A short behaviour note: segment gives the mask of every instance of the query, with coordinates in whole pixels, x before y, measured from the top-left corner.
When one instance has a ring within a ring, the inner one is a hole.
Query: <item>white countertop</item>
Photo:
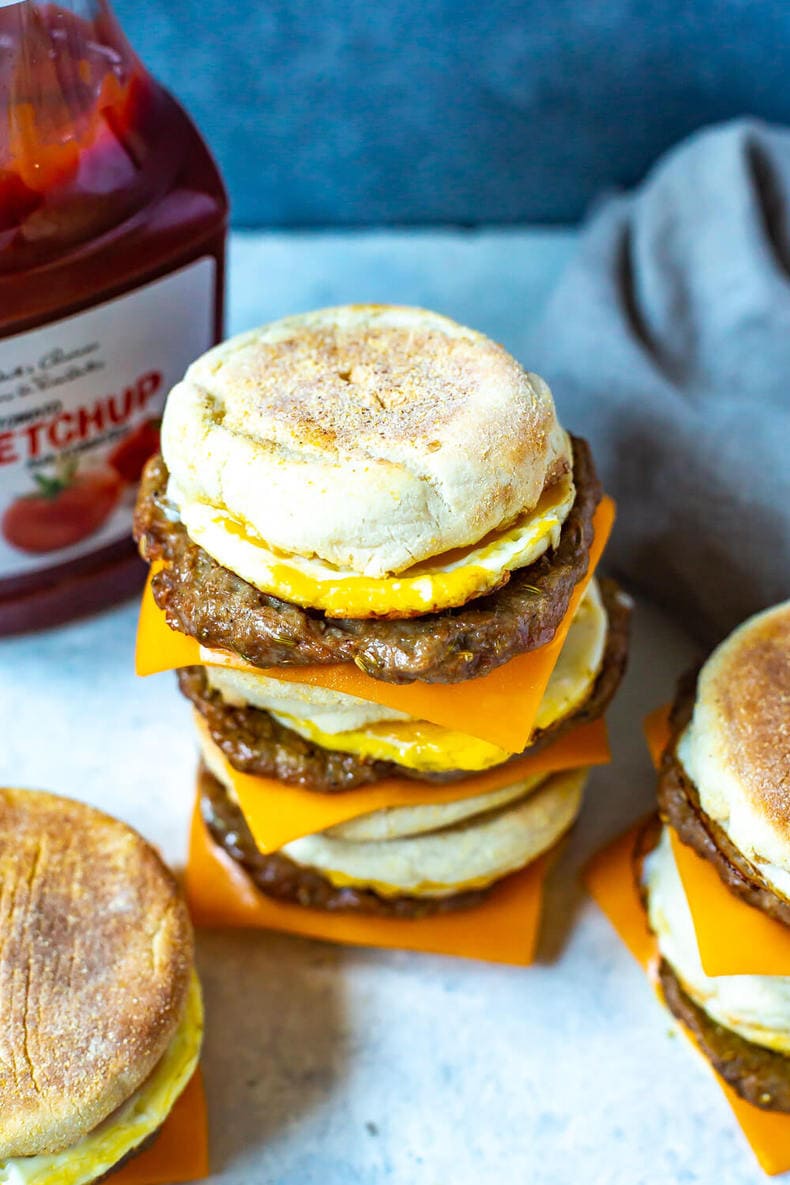
[[[549,881],[538,964],[524,970],[423,955],[342,948],[263,932],[204,932],[199,935],[199,961],[207,998],[208,1026],[204,1063],[209,1094],[213,1180],[231,1185],[522,1185],[669,1185],[746,1185],[764,1180],[708,1070],[677,1035],[636,965],[578,884],[578,870],[588,855],[651,805],[655,786],[639,728],[644,713],[669,696],[675,678],[695,652],[681,631],[648,606],[638,606],[630,671],[611,716],[615,762],[592,776],[581,820]],[[177,864],[183,860],[195,762],[189,711],[168,674],[139,681],[131,672],[136,606],[129,604],[99,617],[49,633],[0,642],[0,706],[4,723],[0,759],[0,783],[52,790],[90,801],[134,824]],[[477,232],[236,236],[232,253],[229,328],[234,331],[298,309],[348,301],[386,300],[432,306],[493,335],[523,357],[523,341],[573,243],[567,232]]]

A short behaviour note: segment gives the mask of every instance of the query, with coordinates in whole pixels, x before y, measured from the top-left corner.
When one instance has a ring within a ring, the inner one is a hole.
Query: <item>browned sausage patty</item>
[[[469,776],[469,771],[429,772],[416,770],[387,761],[375,760],[344,752],[327,750],[278,722],[267,711],[250,706],[234,706],[226,703],[219,694],[208,686],[204,667],[195,666],[178,671],[179,687],[204,718],[213,740],[233,767],[242,772],[277,779],[289,784],[324,793],[343,791],[396,776],[437,783],[449,782]],[[607,641],[601,670],[587,698],[576,711],[535,734],[528,752],[539,751],[579,725],[596,719],[604,713],[615,693],[624,673],[627,661],[631,604],[613,581],[603,581],[601,587],[608,620]]]
[[[384,917],[417,918],[470,908],[480,903],[490,890],[486,889],[463,892],[440,898],[420,898],[408,896],[383,897],[371,890],[348,887],[338,888],[316,870],[300,866],[281,853],[264,854],[259,851],[241,810],[229,797],[223,786],[202,764],[199,771],[199,791],[202,816],[213,840],[233,859],[243,867],[257,888],[269,897],[310,908],[334,912],[349,912]]]
[[[750,1042],[715,1021],[688,996],[669,963],[662,959],[659,966],[659,976],[663,997],[670,1010],[692,1034],[698,1046],[725,1082],[750,1104],[766,1110],[790,1112],[790,1057]]]
[[[672,737],[663,757],[658,781],[658,800],[662,818],[672,826],[681,840],[713,865],[722,881],[732,893],[769,916],[790,926],[790,903],[779,897],[763,878],[758,869],[736,847],[719,824],[705,813],[700,804],[698,791],[683,766],[677,752],[678,742],[693,713],[696,689],[696,671],[681,679],[671,716]]]
[[[168,506],[166,495],[168,472],[161,455],[150,460],[143,475],[135,515],[135,538],[146,561],[164,561],[166,566],[153,578],[153,595],[171,627],[193,637],[207,647],[231,650],[258,667],[353,663],[375,678],[393,683],[424,682],[454,683],[489,673],[515,656],[548,643],[565,613],[574,587],[587,570],[593,515],[602,493],[587,443],[573,439],[575,502],[564,524],[558,546],[533,564],[517,571],[497,591],[457,608],[405,619],[334,619],[263,593],[215,561],[191,540]]]

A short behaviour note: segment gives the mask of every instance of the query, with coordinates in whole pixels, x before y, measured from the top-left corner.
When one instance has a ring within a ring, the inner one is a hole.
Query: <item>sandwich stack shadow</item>
[[[142,615],[138,670],[178,667],[179,688],[194,706],[200,748],[199,801],[207,837],[265,898],[313,912],[413,921],[475,908],[557,844],[579,814],[587,767],[608,759],[603,719],[626,662],[629,604],[613,583],[592,576],[613,520],[587,447],[560,428],[549,389],[490,340],[433,313],[387,306],[351,306],[290,318],[234,339],[199,359],[169,397],[163,425],[163,453],[147,466],[138,501],[135,536],[153,571]]]

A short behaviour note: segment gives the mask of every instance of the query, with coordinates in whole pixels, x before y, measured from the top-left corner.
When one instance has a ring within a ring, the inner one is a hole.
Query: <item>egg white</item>
[[[407,721],[413,719],[407,713],[348,694],[311,684],[288,681],[266,675],[226,667],[207,665],[205,671],[209,687],[218,692],[226,703],[235,706],[249,706],[296,719],[304,719],[325,733],[332,734],[364,728],[368,724],[396,720]]]

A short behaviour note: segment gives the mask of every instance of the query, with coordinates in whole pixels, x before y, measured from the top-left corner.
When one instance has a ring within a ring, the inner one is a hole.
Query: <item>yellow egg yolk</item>
[[[513,571],[533,563],[547,550],[557,546],[562,527],[576,496],[572,476],[567,474],[542,494],[537,506],[507,527],[468,547],[446,552],[420,563],[398,575],[377,578],[339,569],[316,557],[304,557],[276,551],[230,515],[206,504],[192,503],[182,509],[183,520],[190,537],[219,562],[262,591],[301,606],[321,610],[334,617],[405,617],[456,607],[499,587]]]

